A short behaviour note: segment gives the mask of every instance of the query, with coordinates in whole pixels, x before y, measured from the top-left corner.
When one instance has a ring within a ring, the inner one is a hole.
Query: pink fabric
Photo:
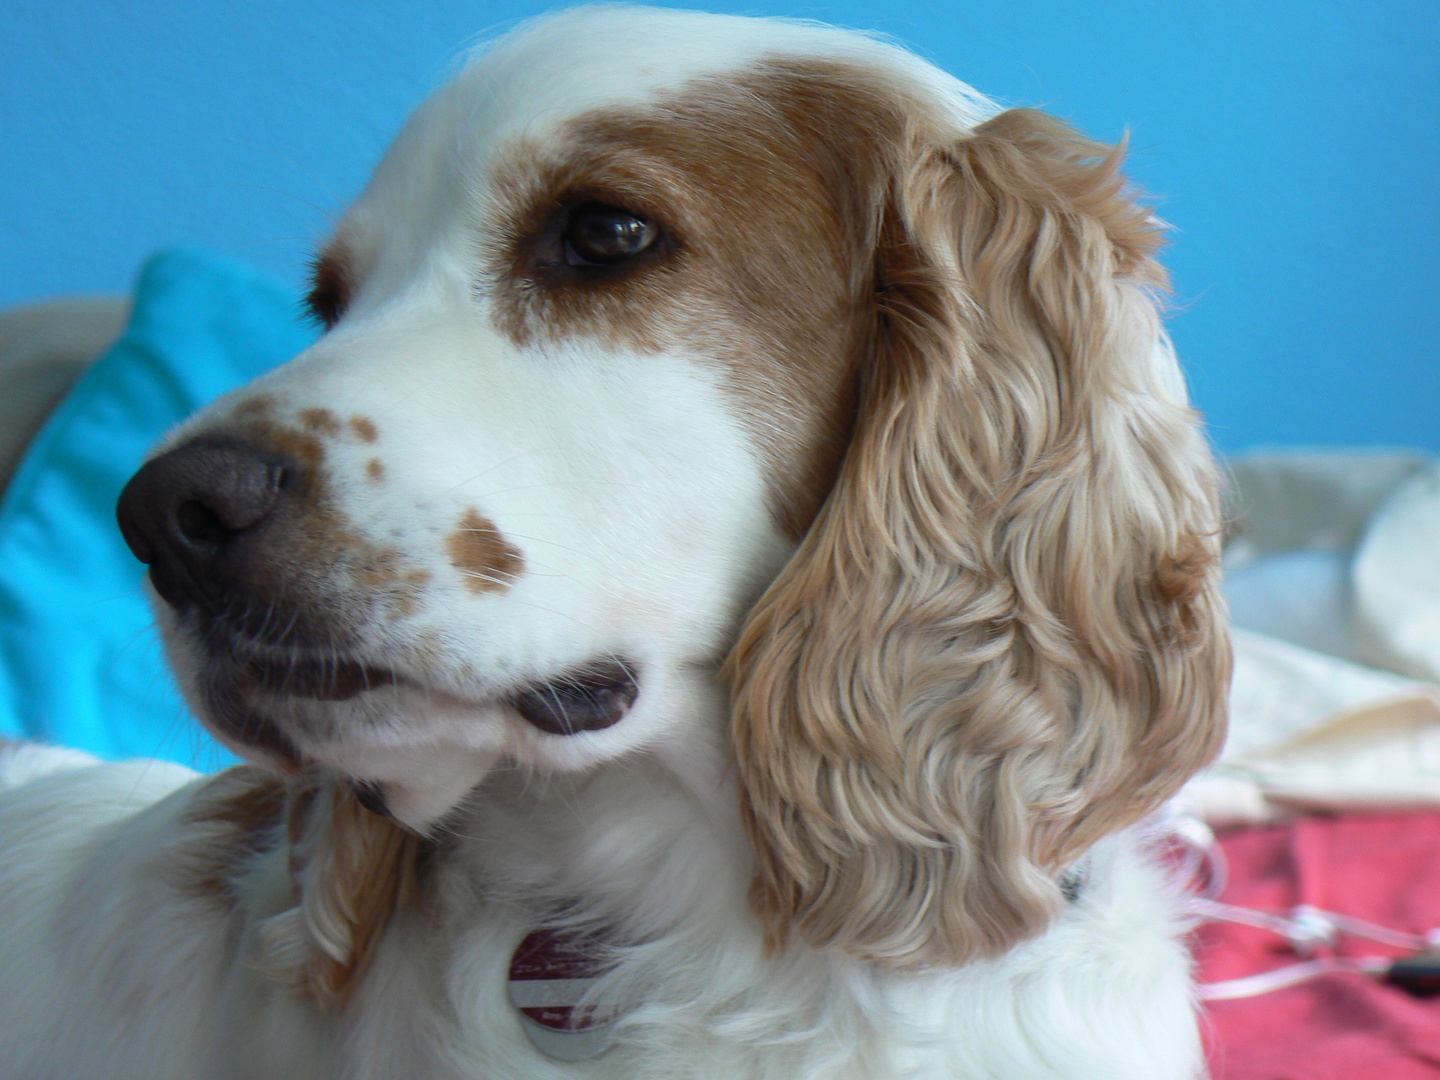
[[[1440,1080],[1440,996],[1424,999],[1359,973],[1329,973],[1301,985],[1250,998],[1210,1002],[1206,1008],[1206,1042],[1214,1080]],[[1286,914],[1301,903],[1367,920],[1390,928],[1423,934],[1440,925],[1440,812],[1302,818],[1284,826],[1238,829],[1221,836],[1221,844],[1230,863],[1230,882],[1221,899],[1229,903]],[[1301,960],[1277,934],[1243,925],[1210,922],[1196,931],[1195,950],[1202,982],[1221,981],[1283,967]],[[1347,956],[1398,956],[1404,951],[1347,937],[1338,951]]]

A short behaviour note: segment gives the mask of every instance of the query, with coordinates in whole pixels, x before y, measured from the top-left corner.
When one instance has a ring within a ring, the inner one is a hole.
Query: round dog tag
[[[593,1010],[578,1011],[575,1006],[604,970],[582,938],[570,937],[543,927],[526,936],[513,955],[509,971],[508,991],[511,1002],[520,1014],[522,1026],[535,1047],[546,1056],[561,1061],[576,1061],[594,1057],[608,1048],[615,1019],[614,1013],[597,1015]]]

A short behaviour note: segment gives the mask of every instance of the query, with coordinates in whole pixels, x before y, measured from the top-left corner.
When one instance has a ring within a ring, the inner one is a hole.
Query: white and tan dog
[[[120,526],[149,571],[171,660],[193,707],[221,740],[254,763],[205,779],[158,764],[88,765],[37,747],[9,750],[0,819],[0,1075],[20,1079],[305,1078],[1183,1078],[1203,1072],[1177,900],[1135,828],[1220,746],[1229,658],[1218,596],[1216,472],[1159,318],[1158,226],[1119,175],[1120,155],[1031,110],[1006,111],[892,44],[815,25],[605,6],[540,19],[488,47],[415,114],[318,261],[312,306],[330,329],[311,350],[184,424],[125,489]],[[542,928],[590,957],[573,1026],[605,1032],[610,1048],[579,1061],[537,1049],[506,989],[518,943]]]

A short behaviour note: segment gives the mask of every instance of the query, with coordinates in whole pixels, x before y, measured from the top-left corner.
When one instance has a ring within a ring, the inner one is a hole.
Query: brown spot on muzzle
[[[353,433],[364,443],[375,443],[378,438],[378,428],[370,418],[356,415],[350,418],[349,425]]]
[[[235,537],[234,566],[210,615],[223,610],[225,629],[216,640],[216,653],[224,653],[233,634],[281,647],[342,647],[372,618],[404,618],[418,613],[429,576],[392,544],[379,543],[351,516],[346,500],[347,486],[333,481],[329,439],[345,434],[346,426],[330,409],[314,408],[301,411],[289,425],[268,418],[269,403],[248,409],[246,419],[224,432],[225,436],[284,462],[284,477],[274,510],[254,528]],[[364,472],[372,482],[384,478],[384,463],[371,458]]]
[[[309,429],[332,437],[338,435],[341,429],[340,422],[333,412],[324,408],[312,408],[302,411],[299,415],[302,424]]]
[[[326,457],[325,447],[314,434],[264,419],[254,419],[240,427],[238,434],[243,440],[270,453],[290,458],[307,469],[312,475],[307,478],[312,483]]]
[[[458,529],[447,537],[446,543],[452,565],[461,571],[468,589],[476,593],[507,591],[524,569],[523,554],[508,542],[493,523],[472,508],[462,518]]]

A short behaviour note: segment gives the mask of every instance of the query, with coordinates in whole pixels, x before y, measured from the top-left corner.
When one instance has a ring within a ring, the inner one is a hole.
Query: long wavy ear
[[[758,857],[751,900],[777,948],[793,932],[813,944],[888,964],[955,963],[997,954],[1043,929],[1062,902],[1057,879],[1095,840],[1146,815],[1221,747],[1230,659],[1219,591],[1217,473],[1160,322],[1155,296],[1164,286],[1157,226],[1119,174],[1123,149],[1098,146],[1043,113],[1013,109],[954,139],[912,133],[895,150],[874,247],[874,339],[857,426],[837,484],[794,558],[752,611],[728,663],[745,819]]]
[[[270,979],[287,984],[327,1008],[343,1006],[359,983],[391,918],[416,895],[417,877],[426,842],[360,804],[351,786],[328,776],[303,775],[287,786],[285,813],[290,873],[294,884],[296,905],[267,919],[259,928],[260,968]]]

